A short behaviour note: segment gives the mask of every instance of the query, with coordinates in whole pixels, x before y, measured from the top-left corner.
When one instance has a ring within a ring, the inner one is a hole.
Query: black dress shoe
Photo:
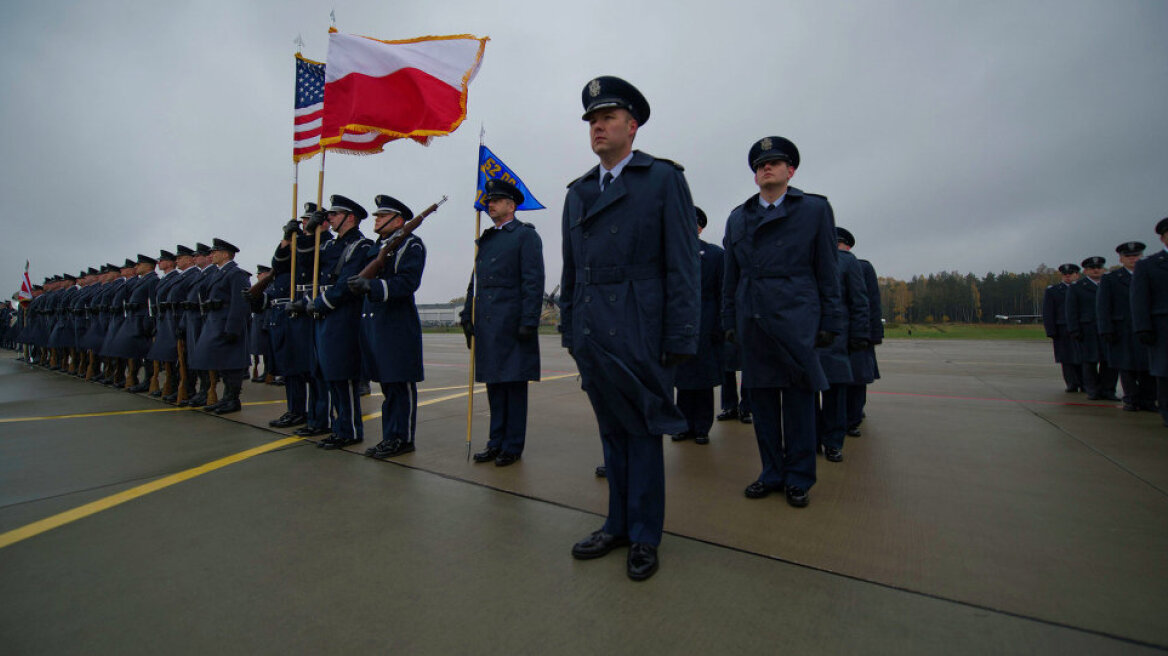
[[[382,440],[379,444],[372,448],[366,450],[365,455],[377,459],[381,459],[393,457],[416,451],[415,446],[413,442],[408,442],[399,438],[389,440]]]
[[[185,402],[185,406],[192,407],[203,407],[206,403],[206,395],[201,393],[192,397]]]
[[[642,581],[651,577],[658,569],[658,562],[657,550],[655,546],[642,543],[632,543],[627,556],[627,574],[630,579],[636,581]]]
[[[684,441],[693,438],[693,434],[688,431],[684,431],[682,432],[671,436],[671,440],[675,442]]]
[[[177,393],[173,393],[162,397],[162,400],[168,403],[175,403],[177,399]]]
[[[226,402],[222,400],[214,404],[202,407],[202,411],[207,412],[213,412],[219,407]]]
[[[306,417],[303,415],[289,411],[277,419],[269,422],[269,426],[277,428],[286,428],[299,425],[306,422]]]
[[[1064,389],[1065,393],[1074,393],[1080,390],[1077,386],[1069,386]]]
[[[269,384],[279,386],[284,386],[286,382],[284,376],[275,376]]]
[[[595,468],[595,476],[599,478],[606,478],[606,465],[602,465]]]
[[[846,428],[846,435],[852,437],[860,437],[862,433],[861,432],[858,426],[853,427]]]
[[[1102,400],[1115,401],[1122,401],[1116,394],[1112,392],[1108,392],[1101,395]]]
[[[716,419],[719,421],[724,421],[733,419],[737,419],[739,415],[737,408],[731,408],[724,411],[717,415]]]
[[[1124,403],[1122,409],[1124,411],[1131,412],[1135,412],[1139,411],[1139,407],[1134,404],[1128,403]]]
[[[740,422],[746,424],[753,424],[752,413],[748,412],[741,412],[739,418]]]
[[[149,396],[155,398],[159,398],[163,395],[161,389],[158,389],[153,392],[149,393]]]
[[[484,463],[494,461],[501,453],[501,449],[492,447],[489,447],[473,455],[473,461],[476,463]]]
[[[698,434],[694,436],[694,440],[695,444],[701,445],[705,445],[709,443],[709,436],[706,434]]]
[[[342,438],[338,436],[333,436],[333,438],[322,442],[328,442],[321,447],[327,450],[334,450],[341,449],[345,447],[363,442],[363,437]]]
[[[149,390],[149,382],[144,382],[137,385],[131,387],[127,389],[128,392],[133,393],[143,393]]]
[[[330,432],[330,429],[326,427],[307,425],[293,432],[295,435],[303,437],[311,437],[326,434]]]
[[[843,458],[841,449],[832,447],[825,447],[824,454],[827,461],[834,462],[842,462]]]
[[[611,551],[616,548],[628,545],[630,540],[625,536],[614,536],[599,530],[594,532],[584,539],[576,543],[572,548],[572,554],[574,558],[582,560],[594,559],[606,555]]]
[[[217,405],[212,411],[215,415],[221,415],[241,411],[241,402],[237,399],[229,401],[223,402]]]
[[[808,505],[809,501],[809,497],[807,491],[801,488],[793,486],[786,486],[785,491],[786,499],[788,504],[794,507],[804,507]]]
[[[316,443],[316,448],[327,449],[335,449],[340,447],[334,446],[330,447],[329,445],[333,444],[338,438],[335,434],[331,434]]]
[[[494,460],[496,467],[503,467],[511,465],[515,463],[521,459],[521,454],[506,453],[502,453]]]
[[[744,495],[748,498],[753,499],[763,498],[769,495],[773,490],[769,487],[760,481],[755,481],[748,486],[744,491]]]

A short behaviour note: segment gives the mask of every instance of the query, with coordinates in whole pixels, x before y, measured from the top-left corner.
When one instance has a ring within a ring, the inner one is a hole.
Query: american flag
[[[294,162],[310,158],[321,151],[320,141],[324,108],[325,64],[307,59],[296,53],[296,83],[293,158]],[[393,138],[374,132],[364,132],[346,131],[339,143],[329,146],[330,150],[353,154],[374,154],[382,151],[382,146]]]

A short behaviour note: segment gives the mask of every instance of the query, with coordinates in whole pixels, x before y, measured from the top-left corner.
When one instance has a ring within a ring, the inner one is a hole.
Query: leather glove
[[[461,323],[461,325],[465,338],[466,338],[467,348],[470,349],[472,345],[472,341],[474,333],[473,326],[474,325],[470,322],[465,321]]]
[[[240,336],[236,333],[228,332],[224,332],[222,336],[223,342],[227,344],[234,344],[239,341]]]
[[[1146,346],[1151,346],[1155,344],[1156,340],[1156,334],[1152,331],[1141,331],[1136,333],[1137,340],[1142,344]]]
[[[818,348],[826,347],[830,346],[836,337],[836,333],[828,331],[821,330],[817,332],[814,345]]]
[[[518,327],[517,338],[523,341],[529,341],[535,338],[538,330],[535,327],[522,325]]]
[[[327,211],[323,210],[316,210],[305,224],[306,231],[310,234],[327,221]]]
[[[866,350],[870,345],[869,340],[861,338],[849,338],[847,346],[849,352],[856,352]]]
[[[299,224],[298,220],[294,219],[287,222],[283,227],[283,236],[284,240],[291,240],[293,234],[299,233]]]
[[[1076,331],[1069,334],[1074,341],[1080,342],[1084,342],[1084,337],[1082,333],[1078,331]]]
[[[308,313],[308,306],[307,299],[302,298],[291,302],[286,305],[285,308],[289,315],[294,316],[303,315]]]
[[[1111,345],[1118,344],[1120,340],[1118,335],[1113,332],[1108,332],[1106,333],[1102,333],[1101,336],[1106,343]]]
[[[367,295],[370,291],[371,285],[370,280],[357,275],[348,278],[347,285],[351,293],[358,295]]]
[[[731,329],[724,332],[724,339],[726,343],[735,344],[737,341],[736,334],[736,330]]]
[[[674,367],[693,357],[691,354],[681,354],[667,352],[662,354],[660,362],[663,366],[670,367]]]

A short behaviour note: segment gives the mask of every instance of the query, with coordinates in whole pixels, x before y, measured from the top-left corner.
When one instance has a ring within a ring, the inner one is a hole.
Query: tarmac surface
[[[380,395],[364,398],[366,442],[346,452],[327,452],[266,426],[284,411],[281,387],[246,383],[243,412],[219,418],[28,366],[4,351],[0,360],[0,651],[5,654],[111,653],[134,654],[508,653],[512,654],[677,653],[1155,653],[1168,651],[1168,431],[1155,413],[1130,413],[1065,392],[1047,342],[891,340],[877,348],[883,378],[871,387],[862,438],[848,438],[842,464],[820,461],[809,508],[789,508],[780,494],[754,501],[741,494],[760,469],[752,427],[735,421],[715,423],[709,446],[666,441],[667,513],[660,571],[646,583],[626,579],[623,550],[593,562],[572,560],[569,547],[603,522],[608,486],[592,472],[602,460],[595,422],[571,361],[553,336],[542,336],[544,381],[531,386],[527,448],[519,464],[505,468],[467,462],[467,353],[461,334],[427,334],[424,341],[427,380],[419,386],[418,451],[386,462],[359,455],[380,439]],[[473,451],[484,446],[489,417],[482,385],[475,388]]]

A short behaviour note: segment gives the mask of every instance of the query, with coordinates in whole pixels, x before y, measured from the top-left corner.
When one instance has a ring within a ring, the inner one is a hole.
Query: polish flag
[[[343,140],[352,140],[354,131],[395,138],[411,138],[424,143],[434,136],[446,135],[455,130],[466,117],[468,84],[479,70],[487,39],[466,35],[426,37],[401,41],[384,41],[331,31],[325,73],[324,102],[320,143],[325,149],[344,148]]]

